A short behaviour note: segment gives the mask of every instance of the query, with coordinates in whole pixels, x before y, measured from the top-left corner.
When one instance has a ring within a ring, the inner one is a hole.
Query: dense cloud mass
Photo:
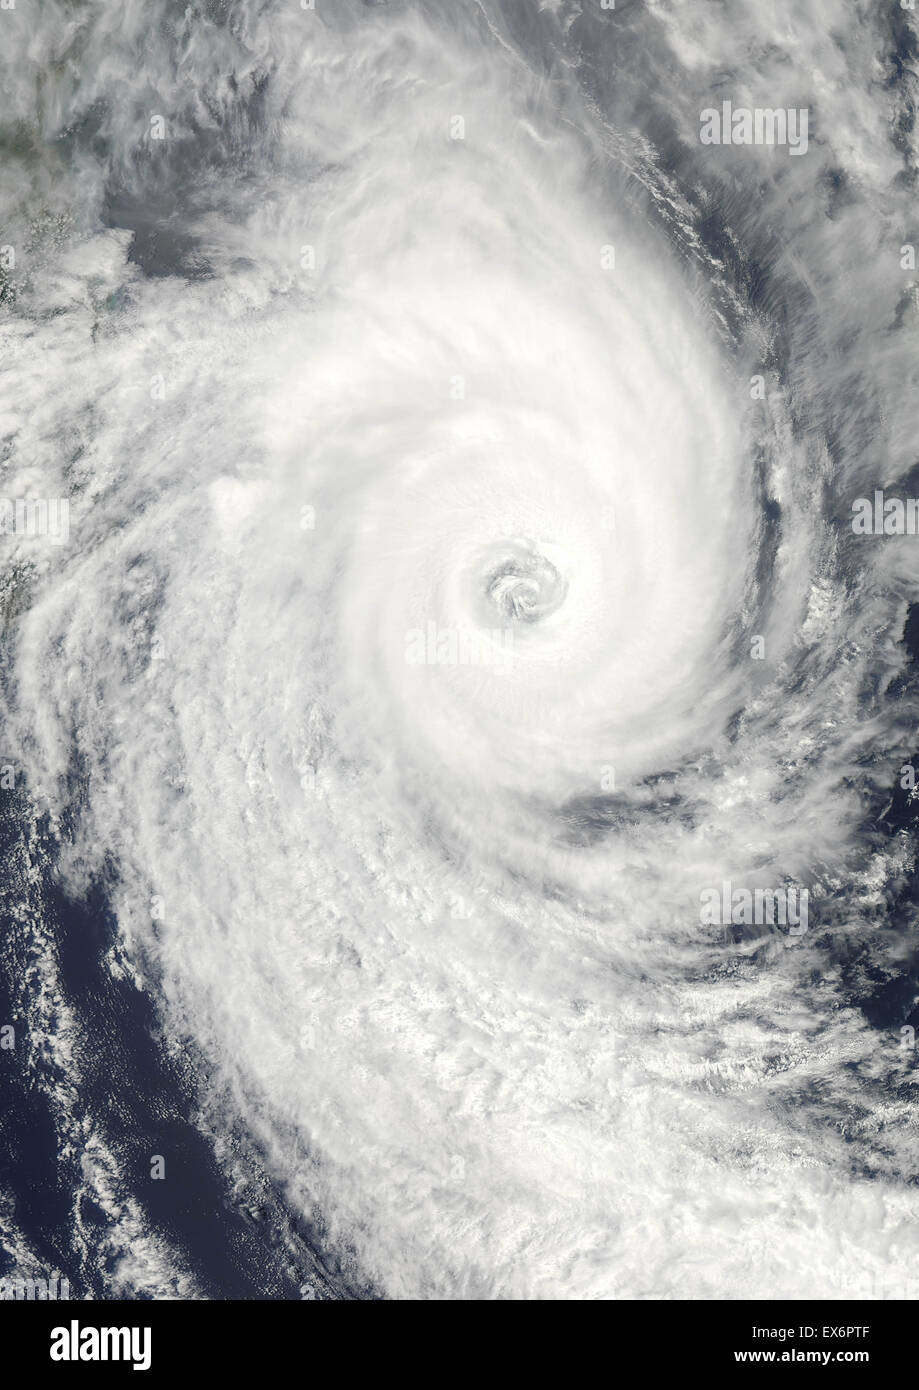
[[[57,1268],[97,1295],[544,1299],[903,1296],[919,1265],[915,1204],[916,887],[911,758],[916,748],[919,539],[904,526],[853,528],[853,502],[916,492],[916,17],[897,5],[687,0],[331,0],[195,4],[46,0],[0,12],[5,100],[0,209],[2,763],[15,771],[3,792],[4,1010],[17,1031],[7,1070],[32,1077],[8,1119],[2,1246],[17,1269]],[[733,112],[807,112],[807,144],[726,142]],[[36,1105],[56,1159],[52,1204],[22,1174]],[[209,1192],[203,1224],[185,1220],[182,1189]],[[788,897],[787,921],[757,913],[766,894]],[[706,110],[717,115],[718,142],[700,139]]]

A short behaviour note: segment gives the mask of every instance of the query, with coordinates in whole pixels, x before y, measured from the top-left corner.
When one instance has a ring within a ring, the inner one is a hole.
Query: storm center
[[[485,595],[490,604],[503,620],[521,624],[532,624],[544,619],[558,610],[564,602],[568,591],[567,581],[553,562],[536,548],[525,542],[514,542],[500,562],[489,570],[485,582]]]

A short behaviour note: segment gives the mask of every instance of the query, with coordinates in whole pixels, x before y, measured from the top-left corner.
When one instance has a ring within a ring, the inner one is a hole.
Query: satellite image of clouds
[[[906,0],[0,0],[0,1278],[10,1299],[37,1281],[77,1300],[895,1300],[919,1298],[919,955],[919,322],[916,13]]]

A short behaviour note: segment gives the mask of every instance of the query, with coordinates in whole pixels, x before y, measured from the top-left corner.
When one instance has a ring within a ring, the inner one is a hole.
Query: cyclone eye
[[[510,547],[510,552],[495,566],[488,571],[485,583],[485,596],[489,604],[502,620],[520,624],[534,624],[551,616],[564,604],[568,591],[568,582],[557,566],[535,546],[525,542],[517,542]]]

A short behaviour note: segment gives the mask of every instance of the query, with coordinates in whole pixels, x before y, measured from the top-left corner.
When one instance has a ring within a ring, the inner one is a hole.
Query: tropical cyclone
[[[69,543],[5,535],[18,610],[2,712],[35,805],[59,832],[56,869],[75,898],[104,876],[124,955],[173,1038],[192,1037],[214,1070],[213,1129],[243,1120],[291,1204],[314,1222],[343,1265],[390,1297],[799,1297],[845,1292],[852,1265],[881,1274],[893,1250],[913,1261],[906,1102],[877,1089],[905,1061],[843,994],[839,961],[910,867],[908,846],[872,840],[863,819],[899,766],[907,716],[882,698],[905,664],[899,638],[916,559],[902,550],[853,554],[833,522],[871,482],[845,409],[837,302],[826,293],[821,337],[801,283],[819,287],[824,255],[850,256],[826,228],[794,240],[795,290],[775,312],[789,339],[780,362],[768,310],[691,225],[704,223],[633,128],[646,96],[623,74],[607,116],[587,94],[573,6],[539,7],[556,49],[538,57],[482,5],[362,6],[236,7],[223,27],[186,17],[155,30],[144,7],[89,7],[79,24],[82,91],[55,56],[78,21],[50,16],[37,37],[17,10],[18,111],[45,143],[23,187],[17,236],[54,196],[52,168],[72,199],[67,236],[34,233],[3,334],[9,381],[5,497],[69,498]],[[699,145],[705,14],[695,5],[632,19],[651,64],[685,63],[676,114],[687,172],[723,192],[721,159],[762,155]],[[811,901],[807,935],[768,931],[731,941],[699,915],[700,895],[730,881],[755,894],[793,882]],[[812,140],[806,159],[732,167],[756,233],[825,184],[833,153]],[[848,362],[860,392],[887,400],[892,458],[904,447],[894,399],[904,371],[895,339]],[[138,217],[164,188],[177,189],[169,273],[148,258]],[[105,109],[103,144],[79,147],[61,174],[48,151],[96,101]],[[847,292],[893,309],[900,287],[856,278]],[[846,130],[852,167],[885,132]],[[868,90],[875,56],[853,40],[852,71]],[[820,427],[827,393],[841,417],[831,450]],[[858,1112],[859,1163],[834,1122]],[[27,76],[49,69],[41,118]],[[500,661],[467,659],[500,633]],[[884,200],[867,181],[859,192],[872,211]]]

